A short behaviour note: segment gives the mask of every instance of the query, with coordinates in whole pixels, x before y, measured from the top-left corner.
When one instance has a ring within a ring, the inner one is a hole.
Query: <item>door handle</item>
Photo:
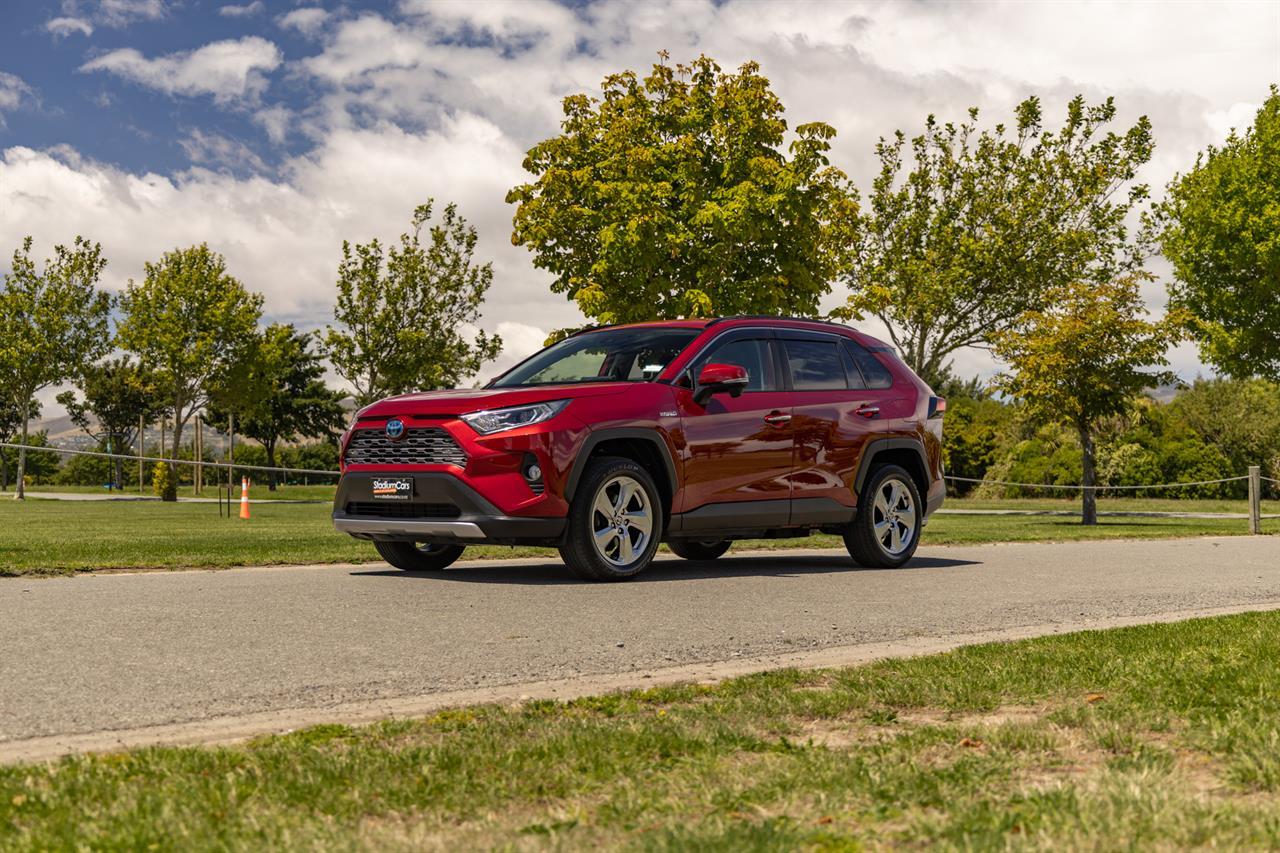
[[[866,405],[862,405],[855,410],[855,414],[859,415],[865,418],[870,419],[877,417],[880,411],[879,406]]]
[[[792,420],[792,415],[779,412],[773,412],[763,417],[765,423],[771,426],[784,426]]]

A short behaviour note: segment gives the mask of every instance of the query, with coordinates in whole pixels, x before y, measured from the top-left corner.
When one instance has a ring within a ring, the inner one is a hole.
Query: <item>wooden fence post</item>
[[[1253,535],[1261,534],[1261,483],[1260,466],[1248,466],[1249,517],[1249,532]]]

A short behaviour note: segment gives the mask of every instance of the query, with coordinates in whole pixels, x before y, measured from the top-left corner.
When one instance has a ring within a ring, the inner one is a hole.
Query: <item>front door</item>
[[[684,501],[680,508],[683,530],[764,528],[785,525],[788,520],[794,439],[789,395],[784,390],[779,356],[770,330],[742,329],[727,333],[691,364],[692,378],[707,363],[735,364],[747,370],[749,386],[736,398],[719,393],[702,405],[695,402],[693,388],[680,388],[677,394],[683,430]]]

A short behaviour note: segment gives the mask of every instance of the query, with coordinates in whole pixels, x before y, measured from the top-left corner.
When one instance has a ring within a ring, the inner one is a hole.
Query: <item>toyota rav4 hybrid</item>
[[[337,528],[371,543],[388,563],[405,570],[439,570],[454,562],[470,543],[556,546],[571,571],[586,579],[615,580],[635,576],[651,563],[660,542],[685,559],[710,561],[724,554],[737,539],[803,536],[815,531],[840,534],[857,564],[896,568],[912,557],[927,519],[944,501],[940,439],[944,403],[883,343],[845,326],[810,320],[738,317],[603,327],[577,333],[544,349],[479,389],[415,393],[384,399],[360,411],[342,439],[341,475],[332,516]]]

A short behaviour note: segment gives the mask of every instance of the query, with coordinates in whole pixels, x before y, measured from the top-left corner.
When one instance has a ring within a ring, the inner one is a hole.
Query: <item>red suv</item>
[[[816,530],[841,534],[854,560],[865,566],[897,567],[911,558],[927,518],[944,500],[940,438],[944,403],[882,342],[839,324],[774,317],[737,317],[604,327],[581,332],[544,349],[479,389],[414,393],[382,400],[362,410],[342,439],[342,471],[332,516],[337,529],[371,541],[388,563],[405,570],[442,570],[473,543],[552,545],[578,576],[604,580],[631,578],[649,565],[661,541],[687,560],[712,560],[725,553],[734,539],[804,536]]]

